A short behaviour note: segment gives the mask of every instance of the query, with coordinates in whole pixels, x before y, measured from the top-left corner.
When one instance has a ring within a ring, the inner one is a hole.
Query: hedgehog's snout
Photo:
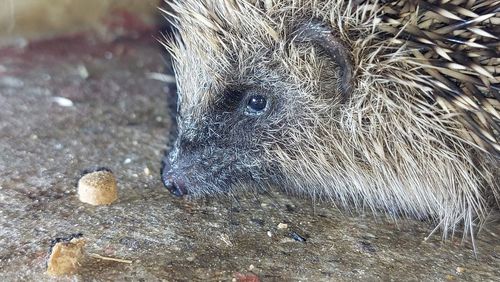
[[[189,193],[188,192],[184,175],[173,168],[170,161],[168,157],[165,157],[163,161],[163,166],[161,170],[161,177],[162,181],[165,186],[172,194],[176,196],[181,197]]]

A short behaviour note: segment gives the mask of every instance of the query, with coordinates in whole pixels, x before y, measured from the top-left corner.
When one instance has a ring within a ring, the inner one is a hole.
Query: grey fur
[[[347,208],[385,210],[391,214],[431,219],[447,234],[461,224],[470,232],[476,220],[483,221],[492,209],[498,207],[499,123],[499,79],[498,34],[493,34],[500,22],[494,1],[453,1],[446,10],[436,7],[433,1],[390,1],[385,5],[384,1],[300,0],[225,0],[178,0],[170,3],[175,13],[169,14],[179,33],[166,46],[174,57],[179,93],[179,138],[169,157],[172,174],[184,179],[189,193],[196,196],[231,191],[236,187],[255,186],[265,189],[276,186],[291,192],[328,200]],[[267,110],[260,116],[245,115],[247,98],[256,94],[265,95],[269,103]],[[472,40],[457,45],[448,37],[449,33]],[[462,20],[463,26],[452,26]]]

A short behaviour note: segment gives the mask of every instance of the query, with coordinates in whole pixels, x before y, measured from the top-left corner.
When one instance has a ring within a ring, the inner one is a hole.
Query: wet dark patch
[[[307,240],[307,239],[296,232],[291,232],[289,235],[292,239],[298,242],[303,242],[304,244]]]
[[[363,252],[370,253],[375,253],[376,251],[376,249],[370,242],[366,241],[358,241],[358,243],[357,245],[359,250]]]

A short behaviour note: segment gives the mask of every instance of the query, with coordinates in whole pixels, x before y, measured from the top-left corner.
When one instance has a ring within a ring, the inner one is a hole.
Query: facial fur
[[[439,12],[425,13],[432,1],[425,2],[418,9],[407,1],[394,1],[392,5],[369,1],[245,0],[227,1],[186,0],[171,2],[174,13],[170,15],[178,33],[168,46],[175,63],[179,97],[178,120],[179,131],[178,140],[168,158],[170,174],[182,178],[189,194],[196,196],[220,192],[229,193],[236,187],[253,186],[265,188],[271,186],[332,201],[348,208],[382,210],[395,214],[435,220],[443,230],[450,230],[460,223],[470,227],[476,218],[483,219],[494,205],[488,199],[489,195],[498,196],[498,127],[498,91],[500,58],[497,51],[490,61],[472,58],[483,70],[491,70],[487,75],[473,66],[463,71],[458,68],[450,71],[451,63],[441,58],[452,55],[438,48],[414,38],[415,28],[429,28],[420,22]],[[264,110],[256,112],[250,108],[251,102],[262,98],[266,101]],[[480,104],[468,98],[471,91],[479,91],[484,102]],[[396,18],[394,9],[407,10],[414,13],[404,18]],[[464,74],[471,84],[456,82],[460,74]],[[477,50],[467,46],[461,49],[465,56]],[[498,26],[498,18],[489,15],[490,25]],[[479,36],[475,42],[489,42],[487,36]],[[439,69],[430,62],[444,62]],[[459,98],[448,99],[449,93],[455,94]],[[482,108],[482,114],[469,109]],[[427,40],[437,39],[428,34]],[[476,23],[489,25],[483,20]]]

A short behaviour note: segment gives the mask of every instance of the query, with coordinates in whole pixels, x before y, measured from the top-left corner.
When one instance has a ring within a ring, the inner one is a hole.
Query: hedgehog
[[[395,0],[171,0],[165,12],[176,32],[163,42],[172,57],[177,81],[178,101],[177,113],[178,135],[172,149],[163,159],[162,182],[174,195],[196,197],[222,194],[231,195],[242,189],[279,189],[297,195],[323,200],[346,210],[384,213],[395,218],[407,217],[431,221],[445,238],[459,227],[464,234],[474,236],[474,230],[499,206],[500,194],[499,176],[500,150],[500,3],[494,0]]]

